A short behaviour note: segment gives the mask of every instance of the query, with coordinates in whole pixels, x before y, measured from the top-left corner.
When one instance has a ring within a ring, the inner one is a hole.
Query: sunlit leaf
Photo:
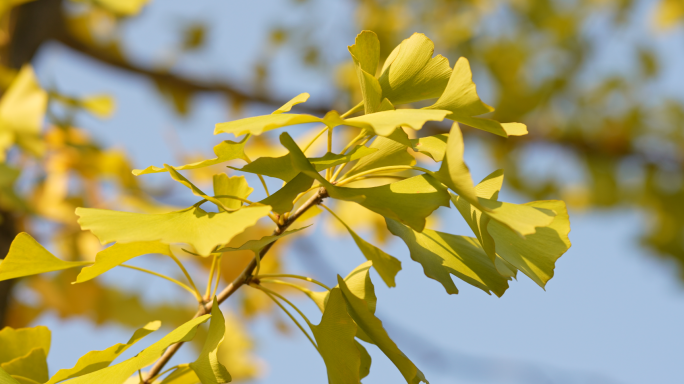
[[[185,186],[191,190],[193,194],[215,204],[219,208],[223,211],[230,211],[230,208],[224,206],[222,202],[218,199],[205,193],[196,186],[172,167],[166,164],[164,166],[168,171],[171,177],[171,178]]]
[[[330,211],[330,213],[338,219],[341,224],[345,226],[354,240],[357,246],[361,251],[367,260],[371,261],[373,266],[388,287],[392,287],[396,286],[395,279],[396,274],[401,270],[401,262],[397,259],[371,244],[360,237],[338,216],[334,212]]]
[[[376,34],[371,31],[363,31],[355,38],[355,44],[348,47],[350,53],[354,62],[358,79],[361,86],[361,92],[363,97],[365,114],[373,113],[379,111],[382,98],[382,90],[379,82],[374,76],[378,66],[380,51],[380,43]]]
[[[245,159],[244,148],[248,137],[237,143],[232,141],[223,141],[214,147],[214,151],[216,158],[179,166],[171,167],[177,170],[185,170],[202,168],[236,159]],[[131,172],[136,176],[145,174],[167,172],[168,170],[164,167],[149,166],[143,170],[136,169]]]
[[[70,380],[68,384],[90,384],[94,383],[103,384],[120,384],[139,370],[153,363],[163,354],[167,347],[178,342],[183,342],[191,340],[195,335],[198,326],[209,319],[212,315],[204,315],[189,321],[175,329],[160,340],[133,357],[120,363]]]
[[[452,112],[447,118],[493,133],[500,136],[507,137],[509,134],[502,124],[493,120],[474,117],[490,112],[494,111],[494,108],[482,102],[477,94],[476,87],[472,80],[472,74],[468,60],[462,56],[456,63],[452,72],[447,87],[435,103],[427,109],[447,110]],[[511,135],[519,135],[527,132],[523,124],[516,123],[507,127]]]
[[[281,238],[300,231],[309,227],[309,226],[298,228],[298,229],[286,231],[281,234],[277,235],[264,236],[260,239],[256,240],[249,240],[239,247],[235,248],[229,247],[221,248],[215,252],[228,252],[235,251],[248,250],[252,251],[257,254],[265,247]]]
[[[200,380],[202,384],[220,384],[232,381],[231,376],[224,365],[219,362],[218,355],[218,349],[225,336],[225,320],[223,315],[220,310],[216,297],[214,297],[211,313],[211,320],[207,338],[197,360],[189,364]]]
[[[149,254],[160,254],[172,256],[173,254],[168,244],[165,244],[158,241],[142,241],[144,242],[121,243],[117,243],[97,253],[94,265],[83,268],[80,272],[75,283],[81,283],[92,279],[138,256]]]
[[[78,2],[89,3],[101,7],[119,16],[129,17],[138,14],[141,10],[150,0],[73,0]]]
[[[27,354],[4,363],[0,364],[0,368],[12,376],[26,378],[41,383],[47,381],[49,377],[47,362],[47,354],[45,349],[39,347],[33,349]]]
[[[369,148],[378,150],[376,152],[359,160],[345,176],[351,176],[360,172],[366,171],[371,169],[394,165],[415,165],[415,158],[407,152],[408,146],[401,143],[410,142],[405,132],[398,128],[392,135],[385,137],[380,136],[375,138]]]
[[[83,230],[89,230],[98,237],[103,245],[114,241],[124,243],[146,241],[159,241],[166,244],[182,243],[192,245],[201,256],[209,255],[216,246],[229,242],[232,238],[257,222],[261,218],[267,216],[270,211],[270,206],[254,206],[244,208],[234,212],[221,212],[217,213],[207,212],[197,207],[190,207],[183,210],[161,214],[146,214],[114,211],[99,209],[77,208],[76,214],[80,217],[78,221]]]
[[[281,114],[275,114],[258,116],[241,119],[223,123],[217,123],[215,126],[214,134],[225,133],[232,133],[237,137],[246,134],[260,135],[264,132],[275,129],[294,125],[317,122],[321,124],[324,120],[313,115],[280,113]]]
[[[319,172],[326,169],[363,158],[373,154],[379,150],[376,148],[361,146],[356,146],[345,154],[336,154],[328,152],[323,157],[311,158],[309,160]]]
[[[476,238],[449,234],[426,229],[419,233],[388,218],[387,223],[389,231],[404,240],[409,249],[411,258],[421,264],[427,277],[434,279],[441,283],[449,294],[457,294],[458,290],[450,275],[454,275],[460,279],[488,293],[493,292],[498,296],[502,296],[508,287],[508,280],[499,274],[494,264],[485,253]]]
[[[162,380],[160,384],[196,384],[201,381],[194,370],[190,368],[189,364],[180,364],[172,373],[167,376]]]
[[[347,306],[344,298],[339,288],[334,288],[330,292],[320,323],[316,325],[309,325],[316,340],[318,348],[327,368],[328,382],[332,384],[355,384],[360,383],[361,354],[354,339],[358,328],[347,311]]]
[[[429,136],[411,140],[412,149],[428,156],[437,162],[443,161],[447,148],[447,143],[449,134],[438,134],[440,135]]]
[[[272,113],[273,114],[279,114],[290,111],[292,107],[298,104],[306,102],[309,98],[311,96],[307,93],[301,93],[289,101]]]
[[[446,110],[410,109],[400,109],[398,110],[388,110],[364,115],[344,120],[344,124],[360,128],[368,129],[378,135],[385,136],[391,135],[397,127],[405,126],[419,131],[427,121],[442,121],[450,112]]]
[[[359,328],[360,328],[371,338],[373,342],[395,365],[409,384],[417,384],[423,382],[428,383],[423,374],[407,357],[397,346],[391,339],[383,327],[382,322],[369,311],[367,303],[352,293],[342,278],[338,275],[338,285],[347,304],[347,311]]]
[[[0,262],[0,281],[14,278],[61,270],[82,266],[90,264],[90,262],[82,262],[64,261],[54,256],[27,233],[23,232],[16,236],[5,259]]]
[[[0,367],[0,384],[21,384],[16,379],[11,376]]]
[[[313,185],[313,179],[309,176],[303,173],[301,173],[288,182],[280,189],[271,195],[259,202],[260,204],[269,205],[274,212],[281,214],[291,211],[294,206],[293,202],[297,195],[308,190]]]
[[[421,33],[414,33],[410,38],[406,39],[392,51],[386,60],[379,79],[382,88],[383,96],[387,98],[395,105],[409,103],[422,100],[438,98],[444,92],[451,74],[451,69],[447,59],[440,55],[433,57],[434,45],[431,40]]]
[[[107,118],[111,117],[114,111],[115,107],[115,102],[114,98],[108,95],[97,95],[84,98],[80,100],[80,105],[88,111],[98,117],[103,118]]]
[[[464,143],[462,134],[458,124],[454,122],[447,140],[446,155],[443,160],[439,170],[435,175],[437,179],[470,203],[483,210],[477,198],[473,182],[468,168],[463,159],[464,151]]]
[[[130,347],[149,334],[159,329],[161,325],[161,321],[154,321],[147,324],[142,328],[136,330],[128,342],[124,344],[120,343],[114,345],[104,350],[98,351],[91,351],[79,358],[74,367],[67,369],[62,369],[55,373],[46,384],[52,384],[72,378],[84,375],[104,368],[108,366],[120,355]]]
[[[553,277],[556,260],[566,252],[571,245],[568,236],[570,229],[569,219],[565,205],[562,201],[554,200],[550,201],[539,201],[531,202],[524,205],[555,211],[556,215],[548,226],[536,228],[536,232],[528,235],[523,239],[504,225],[493,220],[489,222],[488,231],[495,240],[497,253],[506,261],[525,274],[543,288],[548,281]]]
[[[222,173],[213,176],[213,188],[215,197],[226,207],[232,210],[239,209],[244,203],[240,200],[223,196],[234,196],[245,199],[255,190],[249,186],[244,176],[238,176],[228,177],[228,175]]]

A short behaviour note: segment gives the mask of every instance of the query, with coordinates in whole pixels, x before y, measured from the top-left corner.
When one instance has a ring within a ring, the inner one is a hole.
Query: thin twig
[[[227,286],[216,296],[218,304],[222,303],[236,292],[239,288],[252,279],[254,271],[256,267],[256,256],[245,269]],[[320,204],[324,198],[328,197],[327,191],[322,187],[317,193],[308,200],[283,223],[274,230],[273,235],[280,235],[293,223],[309,209],[314,206]],[[150,384],[150,379],[154,377],[162,370],[165,365],[175,354],[183,344],[183,341],[170,346],[149,371],[144,384]],[[193,318],[197,318],[210,312],[213,306],[213,302],[209,302],[204,306],[199,309]],[[271,248],[276,241],[274,241],[263,248],[259,257],[263,258]]]

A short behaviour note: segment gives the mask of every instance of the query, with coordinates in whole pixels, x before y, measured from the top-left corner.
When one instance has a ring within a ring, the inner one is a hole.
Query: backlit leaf
[[[4,348],[0,348],[0,365],[12,360],[29,354],[33,349],[38,348],[43,349],[46,355],[49,353],[51,341],[51,332],[46,326],[37,326],[32,328],[25,328],[15,329],[10,327],[6,327],[0,330],[0,344]]]
[[[90,264],[90,262],[82,262],[64,261],[54,256],[27,233],[23,232],[16,236],[5,259],[0,262],[0,281],[20,277],[55,271],[82,266]]]
[[[218,361],[218,350],[220,345],[224,338],[225,332],[225,320],[223,315],[220,310],[216,297],[214,297],[211,313],[211,320],[208,333],[206,340],[197,360],[189,365],[197,375],[202,384],[217,384],[226,383],[232,381],[231,376],[225,367]]]
[[[384,136],[388,136],[394,132],[395,128],[403,126],[411,128],[415,130],[420,130],[427,121],[442,121],[450,112],[445,110],[411,109],[400,109],[398,110],[388,110],[364,115],[344,120],[344,124],[355,127],[368,129],[378,135]]]
[[[365,114],[373,113],[379,111],[382,98],[382,90],[379,81],[374,76],[378,66],[380,51],[380,44],[377,35],[371,31],[363,31],[355,38],[355,44],[348,47],[350,53],[354,62],[358,79],[361,86],[361,92],[363,97]]]
[[[193,340],[198,326],[209,319],[212,315],[204,315],[189,321],[172,331],[160,340],[142,351],[136,356],[117,364],[70,380],[68,384],[90,384],[94,383],[103,384],[120,384],[139,370],[155,362],[163,354],[167,347],[178,342]]]
[[[97,95],[84,98],[80,101],[80,105],[91,113],[101,118],[106,118],[111,117],[114,111],[115,107],[115,101],[112,96],[106,95]]]
[[[321,124],[324,120],[313,115],[280,113],[281,114],[274,114],[251,117],[223,123],[219,123],[215,125],[214,134],[225,133],[232,133],[237,137],[246,134],[260,135],[264,132],[275,129],[294,125],[317,122]]]
[[[309,98],[311,96],[307,93],[301,93],[289,101],[272,113],[273,114],[279,114],[290,111],[292,107],[298,104],[306,102]]]
[[[293,202],[297,195],[309,189],[313,183],[313,179],[304,173],[300,173],[294,178],[288,182],[280,189],[258,203],[271,206],[272,211],[281,214],[291,211],[294,205]]]
[[[223,141],[214,147],[214,151],[216,158],[179,166],[171,167],[177,170],[185,170],[202,168],[236,159],[245,159],[244,147],[248,138],[248,136],[238,143],[231,141]],[[163,167],[150,166],[143,170],[136,169],[131,172],[136,176],[145,174],[167,172],[167,168]]]
[[[226,207],[232,210],[239,209],[244,203],[240,200],[223,196],[234,196],[245,199],[255,190],[249,186],[244,176],[238,176],[228,177],[228,175],[222,173],[213,176],[213,188],[215,197]]]
[[[254,206],[244,208],[234,212],[221,212],[217,213],[207,212],[197,207],[190,207],[183,210],[161,214],[146,214],[114,211],[99,209],[77,208],[76,214],[80,217],[78,221],[83,230],[89,230],[98,237],[102,244],[113,242],[124,243],[146,241],[159,241],[166,244],[172,244],[179,243],[192,245],[200,255],[206,256],[210,254],[216,246],[229,242],[232,238],[257,222],[261,218],[267,216],[270,211],[270,206]]]
[[[230,211],[230,208],[224,206],[222,202],[218,199],[212,196],[207,195],[172,167],[166,164],[163,165],[168,171],[171,177],[176,181],[180,183],[185,186],[191,190],[193,194],[215,204],[219,208],[223,211]]]
[[[508,280],[497,272],[494,264],[484,252],[477,239],[468,237],[449,234],[426,229],[419,233],[395,221],[388,219],[387,224],[389,230],[395,235],[403,239],[409,249],[411,258],[421,264],[427,277],[434,279],[441,283],[449,294],[457,294],[458,290],[450,275],[454,275],[467,283],[479,288],[488,293],[493,292],[498,296],[502,296],[508,287]]]
[[[431,40],[421,33],[414,33],[410,38],[406,39],[391,52],[382,68],[382,72],[379,79],[383,94],[387,98],[395,105],[404,104],[422,100],[438,98],[445,90],[451,74],[451,69],[447,59],[440,55],[433,57],[434,45]]]
[[[172,373],[165,377],[160,384],[196,384],[201,381],[194,370],[190,368],[189,364],[180,364]]]
[[[412,149],[428,156],[437,162],[443,161],[447,148],[447,143],[449,134],[438,134],[440,135],[429,136],[411,140]]]
[[[215,252],[226,252],[246,250],[250,250],[257,254],[265,247],[269,244],[274,242],[279,239],[286,236],[300,231],[309,227],[309,226],[298,228],[298,229],[286,231],[279,235],[265,236],[258,240],[249,240],[239,247],[235,248],[230,247],[222,248]]]
[[[368,148],[377,149],[377,151],[359,160],[345,176],[351,176],[358,173],[372,169],[377,168],[394,165],[415,165],[415,158],[407,152],[408,145],[402,144],[404,142],[410,142],[405,132],[398,128],[393,134],[388,137],[378,136]]]
[[[0,366],[4,371],[12,376],[26,378],[41,383],[47,382],[49,376],[47,362],[47,353],[45,349],[39,347],[33,349],[27,354],[24,356],[18,357],[10,361],[0,364]]]
[[[338,275],[338,285],[343,297],[347,304],[347,311],[359,328],[363,330],[365,334],[371,338],[373,342],[395,365],[409,384],[418,384],[422,382],[428,383],[423,374],[406,356],[391,339],[383,327],[382,322],[369,311],[367,303],[353,294],[342,278]]]
[[[392,287],[396,286],[395,279],[396,274],[401,270],[401,262],[397,259],[371,244],[367,242],[356,234],[347,224],[343,222],[341,218],[331,211],[329,212],[338,219],[340,223],[346,227],[358,247],[366,258],[368,260],[372,262],[372,265],[376,270],[388,287]]]
[[[160,254],[172,256],[173,254],[168,244],[165,244],[158,241],[141,241],[143,242],[121,243],[117,243],[97,253],[95,261],[95,264],[82,269],[77,277],[76,283],[81,283],[92,279],[136,257],[148,254]]]
[[[128,342],[124,344],[118,343],[104,350],[98,351],[91,351],[79,358],[76,364],[72,368],[59,370],[55,375],[54,374],[46,384],[52,384],[72,378],[84,375],[104,368],[110,365],[114,360],[131,346],[149,334],[159,329],[161,325],[161,321],[154,321],[147,324],[142,328],[137,329]]]
[[[329,298],[326,303],[322,318],[319,324],[310,326],[317,343],[319,351],[325,363],[330,384],[360,384],[361,354],[354,339],[358,328],[347,311],[347,306],[344,298],[339,288],[335,288],[330,291]]]
[[[453,123],[447,142],[446,153],[439,170],[435,175],[437,179],[470,203],[484,211],[484,209],[480,206],[469,170],[463,159],[464,151],[464,143],[462,134],[460,129],[458,123]]]
[[[15,379],[6,372],[0,367],[0,384],[21,384]]]

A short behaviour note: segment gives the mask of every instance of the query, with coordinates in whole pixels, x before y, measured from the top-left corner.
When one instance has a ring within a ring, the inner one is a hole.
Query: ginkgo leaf
[[[234,196],[245,199],[255,190],[249,186],[244,176],[238,176],[228,177],[228,175],[222,173],[213,176],[213,188],[215,197],[226,207],[232,210],[236,210],[242,207],[243,202],[240,200],[228,197],[220,197],[223,196]]]
[[[313,185],[313,179],[309,176],[303,173],[301,173],[288,182],[280,189],[258,203],[271,206],[272,211],[281,214],[291,211],[294,206],[293,202],[297,195],[308,190]]]
[[[504,225],[495,221],[490,221],[487,229],[495,241],[497,253],[506,261],[522,272],[543,288],[554,275],[555,261],[566,252],[571,245],[568,236],[570,229],[569,217],[564,202],[554,200],[550,201],[534,201],[524,205],[554,211],[556,215],[548,226],[536,228],[536,232],[528,235],[523,239]]]
[[[468,168],[463,159],[464,151],[464,143],[462,134],[460,129],[458,123],[454,123],[450,131],[447,141],[446,154],[440,167],[439,171],[434,174],[437,179],[461,197],[480,209],[485,210],[480,204],[477,197],[471,175]]]
[[[146,241],[159,241],[166,244],[172,244],[179,243],[192,245],[200,255],[205,256],[210,254],[216,246],[227,243],[235,236],[256,223],[259,219],[268,215],[270,211],[270,206],[250,206],[234,212],[221,212],[217,213],[207,212],[198,207],[190,207],[183,210],[161,214],[146,214],[114,211],[99,209],[77,208],[76,214],[80,217],[78,221],[83,230],[89,230],[98,237],[102,244],[113,242],[124,243]]]
[[[359,376],[361,380],[369,375],[372,361],[371,356],[363,345],[356,340],[356,345],[360,353],[360,363],[361,361],[359,372]]]
[[[237,143],[232,141],[223,141],[214,147],[214,151],[216,158],[173,167],[172,168],[176,170],[183,170],[196,169],[210,166],[236,159],[245,159],[244,148],[248,137],[245,137],[243,140]],[[166,172],[169,170],[165,167],[150,166],[142,170],[136,169],[131,172],[137,176],[146,174]]]
[[[383,353],[390,359],[399,370],[409,384],[418,384],[422,382],[428,383],[423,374],[408,358],[397,346],[390,338],[383,326],[381,321],[372,313],[368,309],[367,303],[353,294],[342,278],[338,274],[338,285],[343,297],[347,304],[347,311],[354,321]]]
[[[103,8],[119,16],[132,16],[138,14],[141,10],[150,0],[77,0],[75,1],[90,3]]]
[[[535,233],[536,228],[548,226],[553,220],[555,216],[555,212],[549,209],[521,204],[515,204],[479,198],[478,200],[482,206],[486,208],[485,214],[489,216],[492,220],[499,222],[512,230],[522,237]]]
[[[133,374],[156,361],[170,345],[180,342],[191,341],[194,337],[198,326],[207,321],[212,315],[204,315],[191,320],[175,329],[158,341],[142,351],[135,356],[118,364],[77,377],[69,381],[69,384],[90,384],[94,383],[103,384],[120,384]]]
[[[104,368],[108,366],[120,355],[130,347],[149,334],[159,329],[161,325],[161,321],[154,321],[147,324],[142,328],[136,330],[128,342],[124,344],[120,343],[114,345],[106,349],[99,351],[92,351],[87,353],[78,359],[77,363],[72,368],[66,369],[62,369],[55,373],[46,384],[54,384],[72,378],[84,375]]]
[[[224,365],[219,362],[218,357],[218,349],[225,336],[225,319],[219,308],[216,297],[214,297],[211,313],[211,320],[207,337],[198,358],[195,362],[189,364],[200,380],[202,384],[220,384],[232,381],[231,376]]]
[[[185,186],[191,190],[193,194],[215,204],[219,208],[223,211],[231,211],[231,209],[223,205],[222,201],[212,196],[207,195],[191,182],[172,167],[164,163],[164,166],[170,174],[171,178]]]
[[[114,98],[108,95],[97,95],[84,98],[80,100],[80,105],[89,112],[101,118],[106,118],[111,117],[114,111],[115,107],[115,102]]]
[[[352,188],[338,187],[331,184],[320,175],[311,164],[291,137],[286,132],[280,135],[280,142],[290,151],[293,167],[319,181],[326,189],[331,198],[355,202],[376,213],[405,223],[420,232],[425,227],[425,218],[440,206],[450,207],[448,192],[439,182],[429,175],[421,175],[389,184],[370,188]]]
[[[344,298],[339,288],[335,288],[330,291],[320,324],[310,326],[318,347],[318,350],[324,361],[327,369],[328,380],[330,384],[360,384],[361,353],[354,339],[357,331],[357,326],[347,312],[347,306]]]
[[[437,162],[443,161],[447,148],[447,143],[449,134],[438,134],[440,135],[429,136],[411,140],[412,149],[428,156]]]
[[[374,286],[370,278],[369,270],[372,266],[372,261],[366,261],[358,266],[347,275],[344,279],[350,291],[357,297],[363,300],[367,303],[369,311],[374,314],[376,309],[377,302],[377,298],[374,291]],[[316,292],[306,289],[302,289],[316,304],[322,312],[328,299],[329,291]]]
[[[274,242],[281,238],[300,231],[309,227],[311,225],[299,228],[292,230],[286,231],[278,235],[265,236],[260,239],[256,240],[249,240],[239,247],[235,248],[229,247],[221,248],[215,252],[226,252],[246,250],[250,250],[257,254],[265,247],[269,244]]]
[[[508,287],[508,279],[500,275],[496,269],[494,264],[484,252],[477,239],[468,237],[449,234],[426,229],[419,233],[395,221],[387,219],[387,225],[390,232],[404,241],[409,249],[411,258],[422,265],[426,276],[441,283],[449,294],[457,294],[458,290],[450,275],[454,275],[467,283],[479,288],[488,293],[493,292],[498,296],[502,296]]]
[[[394,132],[395,128],[405,126],[419,131],[427,121],[442,121],[450,112],[446,110],[430,109],[400,109],[398,110],[388,110],[364,115],[344,120],[343,124],[369,130],[380,136],[388,136]]]
[[[377,149],[377,151],[359,160],[350,170],[345,176],[350,176],[365,171],[376,168],[395,165],[414,165],[416,161],[414,157],[407,151],[408,146],[401,142],[410,142],[405,132],[401,129],[397,129],[391,136],[386,137],[380,136],[375,138],[369,148],[373,149]]]
[[[396,286],[395,279],[396,274],[401,270],[401,262],[397,259],[371,244],[360,237],[338,216],[331,210],[329,212],[344,226],[346,227],[357,246],[361,251],[367,260],[371,261],[373,266],[388,287],[392,287]]]
[[[433,57],[434,49],[434,43],[422,33],[414,33],[410,38],[406,39],[392,51],[385,62],[379,79],[383,94],[387,98],[395,105],[409,103],[422,100],[438,98],[444,91],[449,81],[451,70],[448,60],[440,55]]]
[[[312,115],[302,114],[295,114],[282,113],[276,114],[256,116],[223,123],[219,123],[215,125],[214,134],[225,133],[232,133],[237,137],[246,134],[260,135],[264,132],[275,129],[294,125],[310,123],[322,123],[323,119]]]
[[[117,243],[97,253],[94,265],[83,268],[80,272],[75,283],[82,283],[92,279],[136,257],[149,254],[159,254],[173,256],[172,250],[169,245],[156,241],[141,241],[143,242],[121,243]]]
[[[6,150],[16,142],[35,154],[42,152],[43,147],[38,138],[42,125],[48,101],[48,95],[39,85],[31,65],[24,65],[0,100],[0,161],[4,161]]]
[[[0,281],[26,276],[72,268],[92,264],[89,262],[84,262],[64,261],[54,256],[27,233],[21,232],[15,238],[10,245],[10,249],[5,259],[0,262]]]
[[[189,364],[180,364],[172,373],[165,377],[160,384],[197,384],[200,380],[194,370],[190,368]]]
[[[36,327],[15,329],[11,327],[6,327],[0,330],[0,345],[4,346],[0,350],[0,364],[8,362],[16,358],[29,354],[31,350],[38,348],[43,349],[46,356],[49,352],[51,343],[51,332],[46,326],[37,326]]]
[[[42,348],[38,347],[33,349],[27,354],[4,363],[0,364],[0,366],[4,371],[12,376],[26,378],[35,381],[39,383],[43,383],[47,381],[49,377],[47,362],[47,352]]]
[[[273,114],[279,114],[290,111],[292,107],[298,104],[306,102],[309,98],[311,96],[307,93],[301,93],[290,100],[282,106],[272,113]]]
[[[364,101],[364,107],[365,115],[379,111],[382,98],[382,89],[378,80],[374,75],[377,69],[380,53],[380,44],[377,35],[371,31],[363,31],[355,38],[355,44],[348,47],[350,53],[354,62],[358,79],[361,87],[361,91]]]
[[[258,174],[266,176],[278,178],[286,182],[292,180],[299,172],[292,167],[291,156],[288,154],[280,157],[261,157],[246,165],[242,169],[234,168],[234,169],[246,172]],[[357,146],[345,154],[326,153],[324,156],[316,158],[309,158],[309,160],[314,166],[317,172],[342,164],[357,160],[373,155],[379,149],[371,147]]]
[[[24,377],[16,375],[13,375],[11,376],[17,383],[22,384],[41,384],[40,382]],[[6,383],[1,383],[4,384]]]
[[[21,384],[14,378],[6,372],[0,367],[0,384]]]
[[[489,119],[474,117],[494,111],[494,108],[481,101],[476,90],[476,86],[472,80],[472,74],[468,60],[462,56],[456,63],[450,77],[447,85],[444,91],[436,102],[425,109],[448,110],[452,113],[446,117],[453,120],[505,137],[509,135],[520,135],[528,133],[525,126],[520,123],[506,123],[511,124],[505,127],[499,122]]]

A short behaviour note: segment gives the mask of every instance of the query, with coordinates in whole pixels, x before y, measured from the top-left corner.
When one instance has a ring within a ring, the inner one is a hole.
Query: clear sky
[[[399,273],[396,288],[385,288],[376,274],[372,275],[378,297],[378,314],[392,337],[433,383],[675,383],[681,381],[681,366],[684,355],[684,287],[677,279],[674,266],[653,257],[638,245],[639,233],[649,222],[640,212],[623,209],[591,212],[570,212],[572,248],[557,263],[556,274],[544,291],[522,275],[500,299],[457,281],[461,294],[448,296],[439,283],[424,277],[421,266],[410,260],[406,247],[396,239],[382,249],[402,260],[403,270]],[[117,97],[117,114],[106,122],[83,116],[80,122],[105,145],[126,148],[136,168],[178,162],[169,148],[169,132],[175,132],[184,148],[211,156],[211,147],[227,137],[212,137],[213,124],[229,119],[222,96],[202,95],[193,100],[193,112],[186,118],[177,117],[168,105],[158,97],[154,85],[109,68],[102,68],[54,44],[41,52],[36,64],[42,83],[57,85],[62,92],[78,95],[106,92]],[[207,52],[194,59],[181,62],[180,67],[188,73],[229,75],[237,79],[250,75],[249,66],[264,38],[263,26],[278,17],[296,23],[298,15],[289,13],[284,1],[271,1],[268,7],[251,2],[227,2],[218,9],[209,6],[218,2],[200,1],[193,8],[180,1],[157,2],[127,32],[130,54],[146,63],[151,56],[164,54],[164,47],[174,43],[163,31],[170,30],[169,20],[199,18],[213,23],[212,36],[222,36],[224,40],[211,40]],[[258,383],[325,383],[325,365],[301,333],[282,334],[266,319],[260,319],[251,327],[258,339],[257,354],[268,363],[267,373]],[[52,371],[71,366],[81,354],[127,340],[131,331],[111,324],[96,328],[84,320],[60,321],[48,313],[35,323],[48,325],[54,334],[49,361]],[[343,275],[364,260],[348,236],[315,240],[326,231],[314,226],[307,235],[327,266]],[[293,57],[276,57],[285,77],[275,85],[285,99],[306,91],[316,98],[327,100],[326,75],[298,72]],[[350,6],[330,3],[335,12],[320,12],[330,18],[330,26],[320,33],[340,46],[329,53],[331,61],[346,60],[346,46],[352,43],[357,30],[349,20],[354,16]],[[148,281],[117,271],[103,278],[105,282],[125,284],[149,300],[176,300],[176,290],[151,286]],[[371,347],[373,362],[371,374],[363,383],[391,383],[404,381],[392,364]],[[468,141],[465,156],[477,181],[495,169],[481,160],[483,143]],[[440,209],[440,220],[449,233],[470,235],[470,231],[454,209]],[[306,257],[294,253],[287,258],[288,268],[306,274],[321,272],[308,266]],[[520,197],[507,194],[505,184],[502,200],[519,201]],[[561,157],[546,154],[548,163],[563,161]],[[315,313],[313,305],[301,299],[301,306]],[[154,37],[141,40],[134,38],[141,34]],[[254,108],[250,113],[271,112]],[[320,276],[332,282],[335,276]],[[191,359],[186,351],[178,356]],[[139,260],[141,266],[151,261]]]

